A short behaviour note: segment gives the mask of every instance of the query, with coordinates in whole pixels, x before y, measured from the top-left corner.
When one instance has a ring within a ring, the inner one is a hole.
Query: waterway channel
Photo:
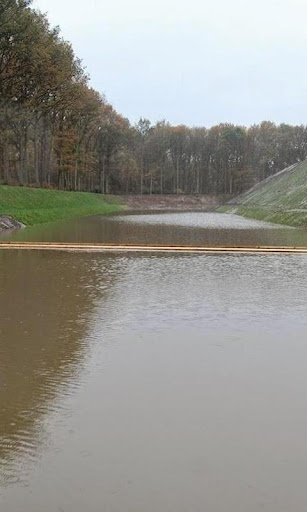
[[[307,426],[306,398],[307,320],[307,255],[263,255],[101,254],[0,251],[0,512],[204,512],[290,512],[305,512],[307,500],[306,484],[307,456],[305,445]],[[307,231],[292,229],[215,213],[178,213],[142,214],[82,219],[29,229],[8,235],[13,239],[48,241],[221,245],[307,245]]]

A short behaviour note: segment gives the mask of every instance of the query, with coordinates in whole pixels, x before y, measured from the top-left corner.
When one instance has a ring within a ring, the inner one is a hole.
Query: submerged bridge
[[[187,254],[191,253],[200,254],[234,253],[243,254],[251,254],[255,253],[262,254],[272,253],[279,254],[307,254],[307,247],[266,246],[229,247],[186,246],[142,245],[125,245],[94,243],[68,243],[46,242],[10,242],[4,241],[0,243],[0,250],[16,250],[33,251],[37,250],[50,251],[81,252],[94,253],[129,253],[133,252],[140,253],[182,253]]]

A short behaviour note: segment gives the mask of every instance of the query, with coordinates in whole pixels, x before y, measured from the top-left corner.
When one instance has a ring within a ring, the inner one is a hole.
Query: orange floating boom
[[[34,250],[55,251],[78,252],[90,252],[94,253],[107,252],[111,252],[115,253],[122,252],[131,252],[170,253],[241,253],[256,253],[307,254],[307,247],[268,246],[227,247],[186,246],[181,246],[173,245],[168,246],[160,245],[132,245],[112,244],[90,243],[68,243],[46,242],[10,242],[4,241],[0,243],[0,250]]]

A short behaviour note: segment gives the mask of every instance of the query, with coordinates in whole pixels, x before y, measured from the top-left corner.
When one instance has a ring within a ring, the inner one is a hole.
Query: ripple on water
[[[307,285],[306,256],[298,255],[197,255],[128,255],[49,254],[39,253],[0,254],[0,494],[5,495],[4,512],[32,512],[44,508],[44,512],[60,509],[77,512],[87,510],[138,511],[175,510],[179,512],[195,509],[259,512],[259,500],[267,501],[270,512],[285,510],[304,512],[306,461],[304,454],[307,420],[305,404],[306,374]]]

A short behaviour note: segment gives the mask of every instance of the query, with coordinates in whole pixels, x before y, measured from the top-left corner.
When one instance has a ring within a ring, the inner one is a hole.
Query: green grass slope
[[[69,218],[85,216],[97,214],[106,214],[116,212],[122,210],[122,205],[112,197],[104,196],[97,194],[78,192],[67,192],[52,190],[29,188],[5,186],[0,186],[0,215],[4,214],[9,215],[28,226]]]
[[[234,199],[229,203],[218,210],[221,211],[236,213],[243,216],[293,226],[307,226],[307,160],[288,168],[265,180],[254,187],[242,195]]]

